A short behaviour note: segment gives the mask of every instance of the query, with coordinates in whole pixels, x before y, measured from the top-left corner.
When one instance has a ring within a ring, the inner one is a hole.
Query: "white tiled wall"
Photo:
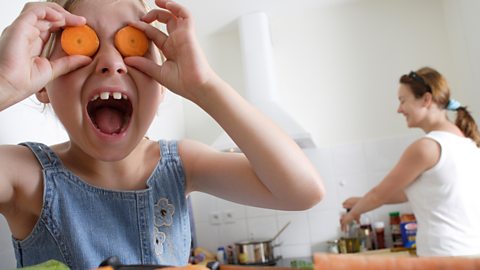
[[[287,223],[292,222],[276,241],[280,246],[274,251],[275,255],[281,255],[286,258],[311,256],[311,252],[326,251],[326,241],[340,237],[339,220],[342,211],[341,202],[351,196],[359,196],[365,193],[381,180],[396,163],[404,150],[419,135],[409,135],[399,137],[367,141],[324,148],[309,149],[304,151],[318,169],[323,177],[327,192],[325,198],[317,205],[306,211],[291,212],[257,208],[235,204],[203,193],[192,193],[192,200],[198,245],[214,252],[220,246],[230,245],[242,240],[257,239],[269,239]],[[391,211],[410,212],[408,204],[384,206],[368,214],[372,221],[381,220],[388,224],[388,213]],[[227,213],[232,213],[233,221],[220,218],[219,224],[212,224],[211,215],[216,213],[222,217]],[[387,245],[391,241],[387,238]]]

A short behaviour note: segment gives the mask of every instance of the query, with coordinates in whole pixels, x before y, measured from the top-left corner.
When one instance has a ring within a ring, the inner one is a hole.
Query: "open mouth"
[[[120,134],[128,128],[133,110],[132,105],[127,96],[122,94],[119,92],[102,92],[91,99],[87,105],[87,111],[90,118],[95,127],[101,132],[105,134],[112,135]]]

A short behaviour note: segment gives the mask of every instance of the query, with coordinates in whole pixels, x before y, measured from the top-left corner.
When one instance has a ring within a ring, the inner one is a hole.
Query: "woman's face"
[[[408,127],[421,127],[422,120],[424,119],[428,111],[426,106],[424,106],[425,102],[424,103],[424,98],[416,98],[413,93],[409,85],[404,84],[400,84],[398,91],[398,95],[399,105],[397,111],[405,116]]]
[[[122,56],[114,45],[114,37],[118,30],[133,21],[139,21],[146,11],[138,0],[80,0],[75,3],[72,13],[86,17],[88,25],[95,30],[100,41],[100,45],[90,64],[54,80],[46,86],[48,97],[56,114],[65,127],[72,143],[93,157],[102,160],[118,160],[128,155],[143,137],[154,118],[159,104],[163,97],[163,88],[151,78],[125,64]],[[61,46],[58,39],[51,56],[51,61],[66,55]],[[145,57],[158,61],[158,56],[154,51],[152,42],[150,48]]]

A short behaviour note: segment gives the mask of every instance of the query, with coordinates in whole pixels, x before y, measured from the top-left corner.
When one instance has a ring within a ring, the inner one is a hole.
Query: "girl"
[[[117,255],[125,264],[155,264],[186,265],[190,250],[190,236],[186,197],[191,191],[201,191],[243,204],[287,210],[299,210],[311,207],[322,198],[324,191],[320,176],[296,144],[270,120],[249,104],[210,68],[195,38],[192,16],[186,8],[170,0],[155,0],[158,8],[147,12],[142,0],[57,0],[47,3],[28,3],[14,22],[2,34],[0,41],[0,111],[35,93],[40,102],[50,104],[67,131],[69,141],[50,146],[32,142],[0,146],[0,211],[8,221],[12,233],[18,267],[32,265],[51,259],[62,261],[74,270],[95,268],[106,257]],[[203,144],[188,140],[154,142],[144,137],[163,98],[165,88],[194,102],[212,116],[241,148],[244,154],[221,153]],[[88,24],[98,36],[99,47],[93,56],[67,55],[60,44],[60,33],[63,28]],[[123,57],[114,43],[115,34],[128,24],[144,32],[151,42],[149,51],[143,56]],[[157,21],[165,24],[168,33],[162,32],[150,24]],[[160,64],[158,48],[166,60]]]

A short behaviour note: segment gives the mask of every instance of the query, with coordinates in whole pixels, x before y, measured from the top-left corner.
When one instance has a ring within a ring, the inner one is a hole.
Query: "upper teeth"
[[[124,98],[122,99],[127,99],[129,98],[125,95],[119,92],[101,92],[101,93],[94,96],[91,100],[92,101],[94,101],[98,99],[99,98],[102,100],[108,100],[110,97],[111,95],[114,99],[118,100]]]

